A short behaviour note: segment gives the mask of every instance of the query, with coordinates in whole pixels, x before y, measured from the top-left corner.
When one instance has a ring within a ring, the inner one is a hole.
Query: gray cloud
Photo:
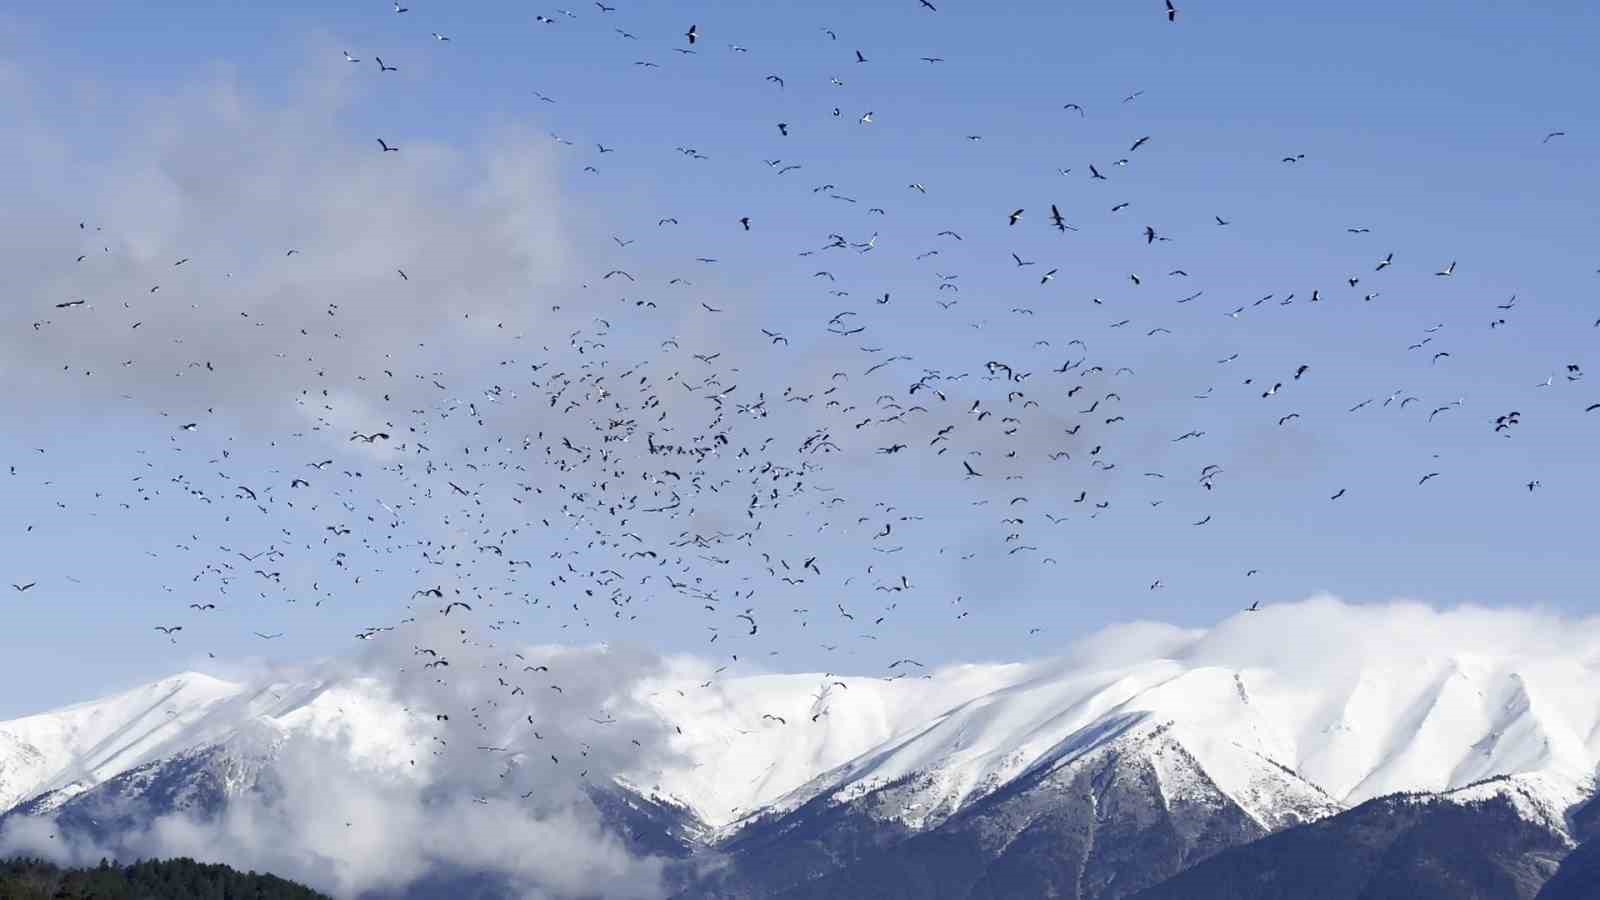
[[[486,334],[520,334],[541,324],[539,297],[564,279],[569,265],[559,192],[549,175],[548,140],[511,132],[464,148],[390,134],[401,152],[389,153],[348,123],[358,97],[343,73],[314,67],[293,96],[278,102],[251,97],[227,74],[169,97],[117,96],[130,112],[69,123],[51,121],[40,88],[12,70],[0,99],[15,136],[0,162],[33,177],[13,195],[14,226],[0,249],[0,265],[19,276],[0,303],[0,371],[46,402],[126,402],[199,420],[210,410],[273,422],[325,418],[350,427],[376,427],[378,395],[407,392],[420,363],[455,359]],[[78,299],[86,305],[58,310],[55,304]]]

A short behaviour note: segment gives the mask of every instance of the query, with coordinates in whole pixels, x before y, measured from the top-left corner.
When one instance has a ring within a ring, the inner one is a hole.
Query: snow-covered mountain
[[[0,813],[27,801],[48,798],[45,810],[125,774],[168,761],[191,757],[195,752],[227,747],[237,756],[269,758],[275,745],[290,734],[338,735],[353,742],[354,753],[399,769],[399,758],[420,739],[407,728],[418,721],[391,703],[382,687],[369,681],[241,684],[194,672],[177,675],[109,697],[0,723]]]
[[[1124,897],[1139,885],[1128,866],[1174,874],[1220,851],[1404,791],[1466,808],[1499,803],[1562,846],[1572,845],[1569,812],[1594,793],[1600,743],[1600,658],[1584,655],[1414,647],[1412,652],[1266,652],[1226,630],[1168,633],[1131,644],[1154,649],[1146,655],[1079,648],[1061,660],[1030,664],[964,665],[893,679],[816,674],[709,677],[706,664],[682,659],[625,686],[632,715],[652,718],[665,750],[622,765],[602,804],[653,852],[672,847],[754,860],[797,885],[844,872],[889,849],[925,859],[928,846],[958,846],[991,865],[1028,847],[1049,847],[1050,866],[1075,866],[1075,884],[1048,886],[1062,896]],[[407,708],[389,686],[366,677],[249,686],[189,673],[97,701],[0,724],[0,813],[104,815],[107,797],[150,815],[190,806],[213,807],[254,786],[282,743],[297,734],[331,739],[362,768],[402,779],[426,779],[424,751],[440,735],[436,716]],[[1129,861],[1105,839],[1117,828],[1122,843],[1166,861]],[[779,883],[751,892],[725,882],[717,890],[731,897],[778,891]]]

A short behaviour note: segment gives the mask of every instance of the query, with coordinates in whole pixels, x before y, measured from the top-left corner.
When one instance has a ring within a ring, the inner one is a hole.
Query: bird
[[[398,152],[399,148],[388,145],[382,138],[378,138],[377,142],[380,146],[383,152]]]
[[[12,583],[12,587],[19,593],[25,592],[36,586],[37,582],[27,582],[29,583],[22,584]]]
[[[1025,210],[1018,208],[1010,213],[1008,217],[1008,224],[1014,226],[1019,221]]]
[[[1171,0],[1166,0],[1165,4],[1166,10],[1166,15],[1169,22],[1175,22],[1179,10],[1174,5]]]
[[[375,57],[375,60],[380,67],[380,72],[389,72],[398,71],[398,68],[386,65],[380,57]]]
[[[1456,261],[1451,261],[1449,265],[1444,269],[1435,273],[1436,276],[1443,277],[1448,277],[1453,276],[1456,265]]]
[[[691,25],[685,35],[689,44],[692,45],[696,43],[697,39],[697,25]]]

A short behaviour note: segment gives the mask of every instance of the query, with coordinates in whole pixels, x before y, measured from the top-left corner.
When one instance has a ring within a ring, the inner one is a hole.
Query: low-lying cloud
[[[610,648],[493,648],[437,617],[425,627],[375,638],[358,658],[328,662],[311,672],[278,672],[244,696],[286,698],[267,724],[252,723],[220,746],[235,770],[251,773],[220,810],[175,810],[96,841],[51,818],[11,817],[0,836],[0,854],[35,853],[69,863],[90,864],[102,857],[190,857],[279,874],[343,897],[402,892],[418,881],[448,871],[492,878],[517,896],[533,898],[591,897],[648,898],[662,896],[662,861],[629,849],[589,800],[589,789],[610,784],[618,772],[667,760],[666,727],[634,700],[638,683],[662,672],[663,661],[647,653]],[[93,814],[108,821],[117,814],[114,797]]]

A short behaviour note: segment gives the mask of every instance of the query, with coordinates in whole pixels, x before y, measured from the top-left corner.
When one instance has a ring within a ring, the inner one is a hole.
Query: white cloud
[[[662,672],[662,662],[647,653],[603,648],[520,648],[516,652],[550,667],[550,673],[524,673],[515,654],[463,638],[456,624],[436,616],[417,630],[371,642],[361,657],[329,662],[312,672],[319,689],[296,694],[286,685],[305,684],[305,670],[270,673],[257,682],[261,695],[281,692],[289,709],[242,729],[222,746],[248,776],[222,811],[212,818],[185,811],[161,816],[101,845],[58,829],[51,818],[11,819],[0,837],[0,853],[33,853],[73,864],[90,864],[102,857],[191,857],[277,874],[347,898],[375,890],[399,890],[432,874],[456,871],[500,878],[522,897],[661,897],[662,861],[634,853],[606,829],[586,794],[586,785],[607,784],[618,771],[669,759],[664,726],[633,699],[638,685]],[[424,671],[424,662],[448,658],[449,666]],[[418,655],[412,645],[436,648],[438,656]]]

